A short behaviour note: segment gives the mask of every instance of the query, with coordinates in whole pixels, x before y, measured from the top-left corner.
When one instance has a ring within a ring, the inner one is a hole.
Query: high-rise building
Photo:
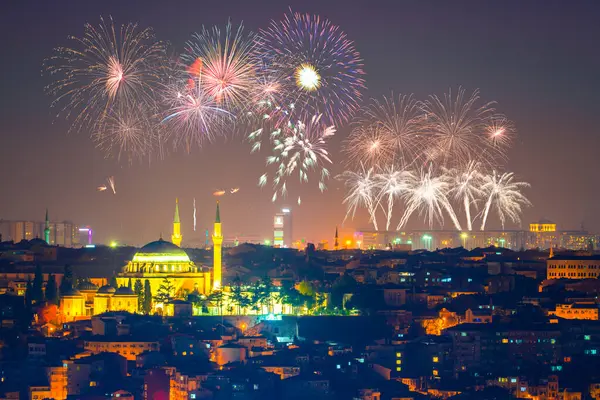
[[[213,290],[219,289],[222,284],[222,263],[221,259],[222,255],[222,249],[223,237],[221,228],[220,211],[219,206],[219,202],[217,202],[215,223],[214,224],[214,229],[212,238],[213,244]]]
[[[180,247],[181,245],[182,240],[180,219],[179,214],[178,203],[178,199],[176,199],[175,213],[174,216],[173,224],[172,243]]]
[[[0,220],[0,235],[3,241],[12,241],[17,243],[23,240],[30,240],[36,238],[42,238],[48,242],[48,244],[66,247],[74,247],[79,245],[79,228],[74,224],[68,221],[60,222],[40,221],[14,221]]]
[[[274,246],[279,247],[291,247],[293,240],[292,220],[292,216],[290,208],[282,208],[280,213],[275,214],[273,227],[274,231],[273,236],[273,242]]]

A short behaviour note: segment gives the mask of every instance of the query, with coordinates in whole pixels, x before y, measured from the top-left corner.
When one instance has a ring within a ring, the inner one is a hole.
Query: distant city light
[[[269,246],[271,245],[271,241],[269,239],[265,239],[264,241],[264,245]]]
[[[283,208],[282,211],[284,213],[289,213],[291,212],[289,208]]]
[[[118,246],[118,242],[116,241],[111,241],[109,246],[112,248],[116,248]]]
[[[87,244],[89,245],[85,245],[85,248],[95,248],[96,246],[92,244]]]

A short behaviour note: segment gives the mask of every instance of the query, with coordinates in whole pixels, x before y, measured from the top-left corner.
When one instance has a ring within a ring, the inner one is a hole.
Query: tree
[[[296,309],[306,304],[305,303],[306,298],[294,287],[294,283],[289,281],[283,281],[281,290],[279,294],[279,298],[282,304],[286,304],[292,307],[292,312],[295,314],[299,313]]]
[[[113,274],[110,279],[109,285],[114,288],[118,288],[118,285],[117,280],[115,275]]]
[[[44,301],[43,282],[43,277],[41,265],[37,265],[35,272],[32,286],[31,299],[35,303]]]
[[[130,278],[129,277],[128,284],[128,288],[133,291],[132,279]]]
[[[330,307],[335,307],[342,308],[344,295],[347,293],[353,293],[357,287],[357,283],[353,277],[347,274],[342,274],[333,284],[331,290],[331,294],[329,303]]]
[[[152,294],[150,282],[147,278],[144,283],[143,305],[143,313],[149,315],[152,309]]]
[[[169,279],[165,277],[160,285],[157,293],[154,297],[154,299],[157,303],[161,303],[165,304],[169,302],[172,298],[173,293],[175,288]]]
[[[305,280],[301,282],[300,282],[297,289],[299,293],[305,296],[314,297],[315,295],[315,290],[313,284]]]
[[[261,309],[264,302],[264,292],[260,281],[256,281],[251,288],[251,294],[250,298],[249,303],[252,309],[258,313]]]
[[[46,284],[45,295],[47,301],[53,304],[58,305],[58,291],[56,283],[55,276],[51,274],[50,274],[48,278],[48,280]]]
[[[231,300],[233,304],[237,305],[237,315],[241,314],[241,309],[246,307],[249,302],[247,297],[244,293],[241,279],[237,276],[232,282],[231,289]]]
[[[216,304],[219,309],[219,312],[221,316],[222,314],[222,306],[225,299],[225,293],[220,290],[214,290],[208,297],[208,301],[213,304]]]
[[[74,277],[73,272],[71,267],[68,263],[66,266],[65,264],[63,278],[60,284],[59,290],[59,294],[61,294],[69,291],[72,290],[74,282]]]
[[[134,286],[134,292],[137,296],[138,300],[138,312],[143,312],[144,308],[144,288],[142,282],[138,279],[137,279]]]
[[[271,294],[273,291],[273,284],[271,278],[265,275],[261,282],[262,298],[264,303],[267,307],[267,311],[270,313],[272,310],[271,303]]]

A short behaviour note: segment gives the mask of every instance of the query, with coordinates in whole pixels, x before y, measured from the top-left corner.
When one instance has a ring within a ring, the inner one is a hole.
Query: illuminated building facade
[[[109,353],[117,353],[129,361],[135,361],[137,356],[145,352],[157,351],[161,350],[158,341],[149,341],[133,340],[126,338],[121,339],[117,338],[113,339],[99,338],[94,340],[86,340],[84,343],[84,349],[92,354]]]
[[[355,233],[353,247],[367,249],[401,248],[404,250],[450,248],[463,247],[467,249],[482,248],[493,246],[506,248],[517,251],[521,249],[547,249],[552,248],[572,250],[594,250],[600,242],[600,236],[586,231],[551,231],[497,230],[462,232],[451,230],[376,231],[370,230],[364,230]]]
[[[556,224],[554,222],[547,220],[542,220],[538,222],[530,224],[530,232],[556,232],[557,228]]]
[[[546,262],[547,266],[547,279],[597,279],[600,274],[600,256],[560,256],[560,255],[548,259]]]
[[[77,290],[74,289],[60,294],[60,306],[64,321],[67,322],[89,318],[86,314],[85,297]]]
[[[280,213],[275,214],[274,218],[273,233],[273,245],[276,247],[291,247],[293,241],[293,237],[292,216],[290,208],[282,208]]]
[[[184,250],[172,243],[161,240],[149,243],[140,249],[117,276],[117,282],[119,286],[128,286],[130,278],[134,283],[139,279],[143,283],[148,279],[153,295],[157,293],[166,277],[174,288],[173,297],[185,297],[185,294],[196,291],[201,294],[209,294],[211,286],[210,273],[195,265]]]
[[[560,318],[567,319],[592,320],[597,321],[599,314],[599,305],[595,302],[577,302],[570,304],[557,304],[554,311],[550,310],[548,315],[553,315]]]

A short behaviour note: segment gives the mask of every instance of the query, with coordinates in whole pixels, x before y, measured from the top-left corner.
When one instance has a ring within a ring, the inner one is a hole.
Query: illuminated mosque
[[[147,244],[140,249],[117,276],[117,282],[119,286],[127,286],[130,279],[134,282],[139,279],[144,283],[147,279],[150,283],[152,293],[156,294],[166,277],[174,288],[174,298],[186,298],[187,294],[196,293],[203,295],[210,295],[211,289],[221,287],[221,262],[222,240],[219,206],[217,202],[216,217],[214,227],[213,242],[214,262],[211,282],[211,273],[207,268],[196,266],[190,259],[186,252],[180,246],[182,240],[178,204],[176,200],[175,213],[173,223],[172,243],[161,239]]]
[[[201,295],[208,295],[214,290],[221,288],[222,280],[222,246],[223,238],[221,228],[219,204],[217,204],[213,235],[213,264],[212,275],[207,267],[195,265],[190,259],[186,251],[179,247],[182,241],[181,226],[177,199],[173,224],[172,242],[165,241],[161,238],[142,247],[133,257],[116,277],[118,287],[114,288],[108,285],[99,287],[91,282],[83,282],[77,288],[61,295],[61,309],[64,321],[69,321],[88,318],[92,315],[96,315],[108,311],[116,311],[139,312],[137,295],[129,287],[130,281],[133,286],[138,279],[144,284],[146,279],[150,284],[152,294],[156,295],[166,278],[174,289],[172,297],[185,299],[187,294],[194,293]]]
[[[90,281],[82,282],[77,288],[61,295],[61,304],[62,320],[67,321],[83,319],[109,311],[126,311],[132,313],[140,312],[138,298],[131,288],[138,280],[144,285],[147,280],[150,284],[152,296],[156,296],[161,286],[168,281],[173,290],[170,294],[173,299],[186,299],[188,294],[195,294],[208,297],[213,291],[221,290],[227,294],[231,292],[231,287],[223,284],[222,277],[222,247],[223,239],[219,205],[218,201],[212,237],[213,245],[213,267],[211,272],[207,266],[197,266],[190,259],[187,253],[180,246],[182,239],[178,205],[176,201],[171,242],[161,239],[148,243],[139,250],[116,277],[117,288],[107,285],[99,287]],[[235,305],[230,296],[225,296],[219,307],[213,306],[209,313],[214,314],[236,312],[241,315],[288,314],[294,312],[289,305],[283,305],[276,292],[272,292],[270,301],[256,309],[255,307],[241,307]],[[153,311],[165,315],[173,315],[174,311],[172,304],[153,303]],[[193,312],[196,316],[203,311],[194,307]],[[251,293],[245,290],[245,296],[250,297]]]

